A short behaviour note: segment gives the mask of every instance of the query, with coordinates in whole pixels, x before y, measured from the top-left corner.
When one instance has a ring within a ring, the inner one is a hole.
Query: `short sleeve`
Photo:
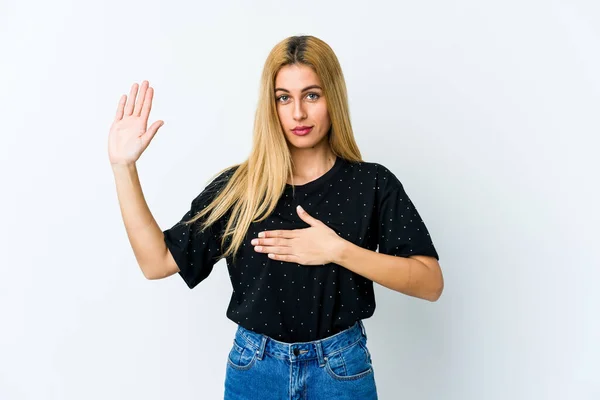
[[[205,220],[206,216],[191,224],[184,224],[183,222],[189,220],[211,202],[225,186],[233,172],[229,169],[213,180],[191,203],[190,208],[180,220],[170,228],[163,231],[164,240],[177,265],[180,269],[179,274],[187,285],[191,289],[207,278],[212,271],[213,267],[222,257],[221,241],[223,224],[223,219],[219,220],[204,230],[200,232],[200,223]]]
[[[416,207],[405,191],[403,185],[393,173],[383,166],[378,166],[378,213],[379,253],[406,257],[417,255],[433,256],[439,261],[439,257],[427,228]]]

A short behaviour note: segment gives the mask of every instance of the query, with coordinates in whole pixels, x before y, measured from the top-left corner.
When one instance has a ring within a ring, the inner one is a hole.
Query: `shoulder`
[[[224,187],[229,181],[233,175],[239,167],[239,165],[234,165],[225,168],[220,171],[214,175],[208,186],[217,186],[220,188]]]
[[[206,204],[206,202],[211,200],[218,195],[219,192],[226,187],[227,183],[228,183],[235,172],[239,167],[239,165],[234,165],[223,169],[212,176],[204,187],[202,191],[197,195],[193,202],[196,203],[202,203]]]
[[[373,183],[375,188],[379,191],[386,191],[403,188],[400,180],[391,169],[381,163],[368,161],[361,161],[359,162],[348,162],[348,166],[352,171],[354,176]]]

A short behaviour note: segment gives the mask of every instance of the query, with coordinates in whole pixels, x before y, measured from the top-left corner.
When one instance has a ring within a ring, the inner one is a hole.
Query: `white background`
[[[376,286],[377,308],[374,317],[365,321],[380,399],[600,399],[599,227],[600,3],[594,0],[412,1],[375,2],[189,1],[1,1],[0,6],[0,192],[0,399],[222,399],[226,358],[237,326],[224,315],[232,288],[222,260],[206,281],[190,291],[178,275],[159,281],[146,281],[137,265],[124,231],[107,153],[107,135],[119,99],[136,82],[148,79],[156,92],[150,123],[161,118],[165,123],[137,164],[148,205],[163,230],[177,222],[212,175],[222,168],[244,160],[249,153],[260,76],[266,56],[275,44],[289,35],[312,34],[326,41],[336,51],[347,81],[354,132],[365,160],[384,164],[400,178],[427,225],[439,253],[446,289],[435,304]]]

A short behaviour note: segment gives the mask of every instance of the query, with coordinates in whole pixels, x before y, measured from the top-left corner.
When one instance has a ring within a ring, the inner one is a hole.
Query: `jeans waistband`
[[[268,336],[246,329],[239,324],[236,333],[236,339],[253,349],[257,354],[257,358],[261,361],[265,353],[274,357],[292,362],[304,360],[318,359],[320,367],[324,365],[327,357],[345,349],[363,338],[366,338],[366,332],[362,320],[357,320],[353,326],[326,338],[318,340],[306,342],[287,343],[278,341]]]

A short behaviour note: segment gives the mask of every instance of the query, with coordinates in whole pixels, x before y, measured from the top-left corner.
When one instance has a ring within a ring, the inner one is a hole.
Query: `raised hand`
[[[108,146],[109,158],[111,164],[133,164],[138,160],[141,154],[146,148],[158,130],[165,122],[161,120],[156,121],[147,129],[148,120],[152,104],[154,90],[149,86],[149,81],[143,81],[140,92],[138,97],[138,84],[134,83],[131,89],[129,99],[124,94],[120,99],[117,109],[116,115],[109,132]]]

